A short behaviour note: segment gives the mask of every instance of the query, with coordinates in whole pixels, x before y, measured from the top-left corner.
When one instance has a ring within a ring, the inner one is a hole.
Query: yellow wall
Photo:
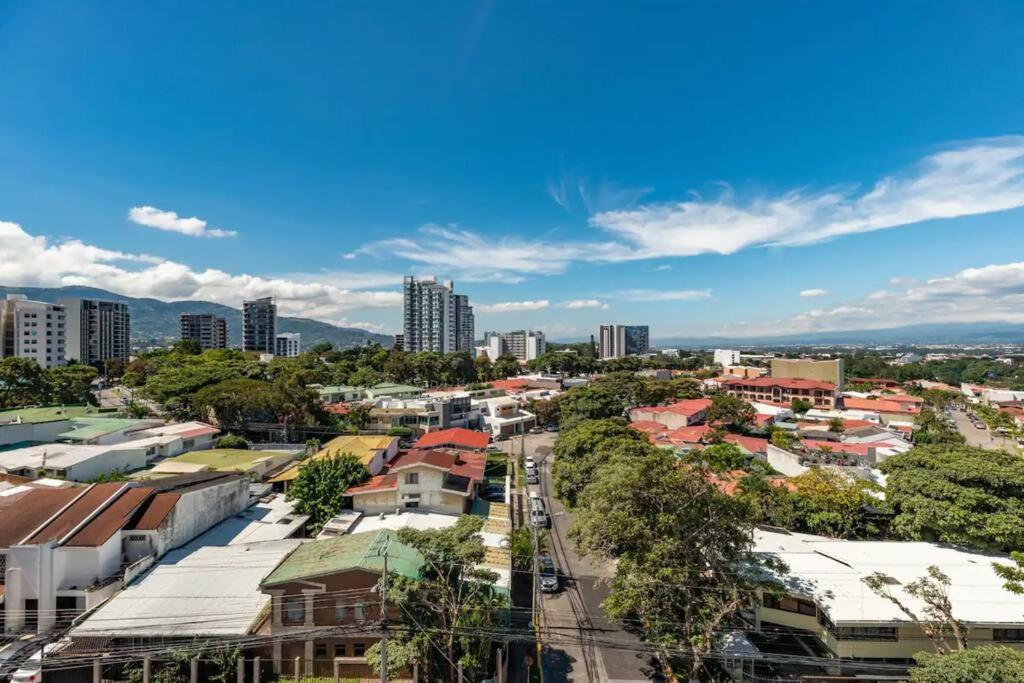
[[[839,359],[818,361],[809,359],[787,359],[773,358],[771,362],[771,376],[775,378],[795,378],[831,382],[841,389],[843,382],[843,361]]]

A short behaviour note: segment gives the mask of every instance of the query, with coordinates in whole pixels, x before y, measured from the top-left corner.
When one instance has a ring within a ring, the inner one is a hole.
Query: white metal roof
[[[1003,588],[1004,581],[992,570],[992,562],[1010,563],[1006,556],[973,553],[936,543],[888,541],[845,541],[810,535],[757,529],[754,536],[756,552],[774,555],[787,564],[789,572],[780,577],[793,593],[814,599],[835,624],[865,624],[908,623],[909,619],[890,601],[877,595],[863,583],[863,578],[879,571],[898,582],[891,586],[894,595],[920,615],[924,604],[905,593],[903,586],[927,575],[929,565],[938,566],[951,580],[949,592],[955,616],[966,623],[1024,626],[1024,596],[1011,593]]]
[[[236,545],[196,547],[192,544],[168,554],[140,579],[127,587],[71,632],[71,637],[110,636],[170,637],[183,636],[239,636],[253,632],[263,619],[271,597],[260,592],[260,583],[301,541],[294,539]]]

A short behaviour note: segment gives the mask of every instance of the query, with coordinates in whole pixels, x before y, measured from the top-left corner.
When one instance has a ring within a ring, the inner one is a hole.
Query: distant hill
[[[655,338],[651,344],[657,347],[716,348],[762,346],[837,345],[973,344],[1003,343],[1007,344],[1024,343],[1024,325],[1001,323],[946,323],[942,324],[922,324],[883,329],[799,333],[776,336],[738,337],[715,336]]]
[[[0,286],[0,298],[5,298],[8,292],[24,294],[31,299],[48,302],[54,302],[63,297],[94,298],[128,303],[131,319],[131,335],[134,342],[160,343],[179,337],[179,317],[181,313],[207,313],[226,318],[230,346],[241,346],[241,310],[212,302],[190,301],[166,302],[150,298],[133,298],[96,288],[75,286],[56,288],[18,287]],[[301,334],[302,347],[306,348],[321,341],[328,341],[338,348],[342,348],[376,342],[386,346],[392,346],[394,337],[368,332],[362,329],[341,327],[310,319],[279,316],[277,320],[278,332],[297,332]]]

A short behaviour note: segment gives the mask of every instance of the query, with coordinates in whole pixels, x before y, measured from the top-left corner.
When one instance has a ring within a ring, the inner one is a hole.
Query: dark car
[[[501,485],[488,485],[483,489],[482,496],[483,499],[491,502],[505,502],[505,487]]]
[[[540,588],[544,592],[556,592],[559,588],[559,579],[552,558],[546,554],[539,557]]]

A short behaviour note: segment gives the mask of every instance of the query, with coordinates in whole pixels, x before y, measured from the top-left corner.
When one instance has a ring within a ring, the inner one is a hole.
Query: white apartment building
[[[34,360],[44,369],[65,364],[66,357],[66,323],[65,308],[61,305],[28,300],[24,295],[8,294],[7,300],[0,302],[0,357],[19,357]]]
[[[66,310],[67,333],[66,338],[66,358],[85,364],[98,364],[108,360],[116,360],[127,361],[130,353],[130,318],[127,303],[78,298],[63,298],[58,301]]]
[[[277,333],[275,340],[275,348],[274,355],[280,357],[296,357],[300,354],[301,342],[301,337],[300,333]]]
[[[739,350],[723,349],[715,349],[713,353],[713,362],[720,365],[724,368],[741,365],[741,354]]]
[[[467,295],[455,295],[453,282],[440,283],[434,278],[418,280],[412,276],[405,276],[404,281],[403,332],[402,337],[403,349],[410,352],[429,351],[444,353],[473,349],[475,333],[475,319]]]
[[[504,355],[510,355],[521,361],[528,361],[539,357],[545,352],[546,348],[544,333],[540,331],[524,330],[520,330],[505,333],[491,332],[485,333],[485,343],[487,356],[493,361]]]

